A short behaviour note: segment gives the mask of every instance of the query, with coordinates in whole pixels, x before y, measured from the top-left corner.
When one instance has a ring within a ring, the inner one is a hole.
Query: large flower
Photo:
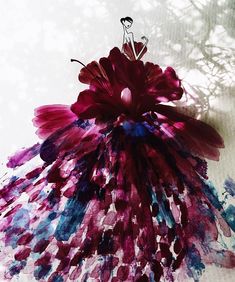
[[[180,99],[183,93],[180,81],[173,68],[169,67],[163,72],[159,66],[149,62],[145,63],[139,60],[133,61],[129,60],[118,48],[113,48],[107,58],[101,58],[98,63],[93,61],[80,71],[79,78],[80,81],[89,85],[89,89],[82,91],[78,97],[77,102],[73,104],[71,108],[74,113],[81,118],[89,119],[94,118],[105,120],[110,119],[114,119],[123,114],[134,120],[139,120],[144,113],[154,110],[155,105],[161,102],[166,102]]]
[[[155,132],[156,135],[163,134],[161,138],[171,140],[183,149],[200,157],[207,158],[215,160],[219,160],[219,148],[223,147],[223,140],[217,132],[210,126],[201,121],[195,119],[180,113],[176,107],[160,104],[171,101],[178,100],[182,97],[183,91],[180,80],[172,67],[167,67],[164,72],[158,65],[149,62],[145,63],[140,60],[136,60],[132,61],[122,54],[118,48],[113,48],[107,58],[101,58],[98,63],[93,61],[80,71],[79,78],[80,81],[89,85],[90,88],[80,93],[76,102],[70,108],[79,118],[88,119],[94,118],[98,120],[114,122],[119,116],[123,117],[119,120],[126,120],[134,122],[141,122],[146,121],[146,113],[150,112],[154,114],[154,123],[159,125],[160,131]]]

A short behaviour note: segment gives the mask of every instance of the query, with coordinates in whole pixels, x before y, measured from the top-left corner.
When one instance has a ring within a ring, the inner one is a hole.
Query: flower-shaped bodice
[[[131,60],[116,47],[110,51],[109,57],[100,58],[99,63],[94,61],[87,65],[87,67],[82,69],[79,75],[79,80],[83,83],[89,84],[89,88],[80,93],[78,97],[77,102],[72,105],[71,110],[78,116],[86,119],[95,118],[105,120],[114,119],[123,114],[134,120],[139,120],[144,113],[155,110],[155,106],[160,103],[180,99],[183,93],[180,81],[173,68],[169,67],[164,71],[157,65],[149,62],[144,63],[142,60]]]

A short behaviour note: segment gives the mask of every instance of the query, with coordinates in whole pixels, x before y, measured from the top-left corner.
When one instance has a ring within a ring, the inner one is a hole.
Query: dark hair
[[[124,20],[125,21],[129,21],[127,22],[133,23],[133,19],[130,17],[124,17],[126,18],[121,18],[120,21],[123,25]]]

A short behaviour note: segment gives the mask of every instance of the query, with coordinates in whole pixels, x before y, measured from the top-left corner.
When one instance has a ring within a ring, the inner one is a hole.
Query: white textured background
[[[77,76],[80,68],[78,64],[70,63],[70,58],[76,58],[87,63],[102,56],[106,56],[111,48],[115,46],[121,46],[122,36],[122,29],[119,19],[126,16],[131,16],[134,20],[133,29],[137,42],[143,34],[149,37],[148,53],[144,58],[159,64],[164,67],[170,65],[176,69],[186,88],[192,97],[188,100],[188,106],[199,117],[215,127],[224,136],[226,148],[221,151],[221,161],[214,163],[209,161],[209,176],[219,189],[228,175],[235,178],[234,140],[235,132],[235,58],[234,54],[235,46],[235,0],[93,0],[0,0],[0,137],[0,160],[3,165],[8,155],[12,154],[16,149],[33,144],[39,139],[34,135],[35,129],[31,123],[34,108],[44,104],[63,103],[68,104],[76,100],[77,94],[85,87],[77,82]],[[215,267],[208,267],[201,281],[234,281],[235,270],[220,269]],[[2,165],[1,174],[6,170]],[[26,277],[19,280],[26,281]]]

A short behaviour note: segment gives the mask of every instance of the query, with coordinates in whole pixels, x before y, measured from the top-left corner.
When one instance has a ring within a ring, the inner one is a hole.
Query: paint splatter
[[[38,127],[37,135],[43,139],[42,144],[37,144],[18,153],[9,159],[8,167],[13,168],[20,167],[33,161],[34,157],[40,155],[42,163],[21,177],[14,176],[0,189],[2,219],[0,226],[1,240],[9,252],[8,256],[1,256],[1,262],[6,268],[5,279],[10,279],[23,271],[33,276],[36,280],[53,282],[72,281],[135,281],[175,281],[179,272],[198,281],[207,264],[214,264],[229,268],[235,267],[235,254],[225,246],[221,247],[218,238],[221,231],[224,236],[231,237],[235,227],[235,207],[231,205],[224,209],[224,202],[220,200],[212,183],[208,180],[206,159],[219,160],[219,148],[223,148],[223,140],[215,130],[208,125],[178,112],[177,108],[164,104],[167,102],[180,99],[183,94],[179,78],[170,66],[164,71],[156,64],[128,59],[118,48],[113,48],[107,58],[101,58],[99,62],[92,62],[82,69],[78,80],[90,86],[80,94],[76,102],[71,106],[58,105],[44,106],[35,110],[34,124]],[[231,196],[235,195],[234,182],[231,178],[225,182],[225,189]]]

